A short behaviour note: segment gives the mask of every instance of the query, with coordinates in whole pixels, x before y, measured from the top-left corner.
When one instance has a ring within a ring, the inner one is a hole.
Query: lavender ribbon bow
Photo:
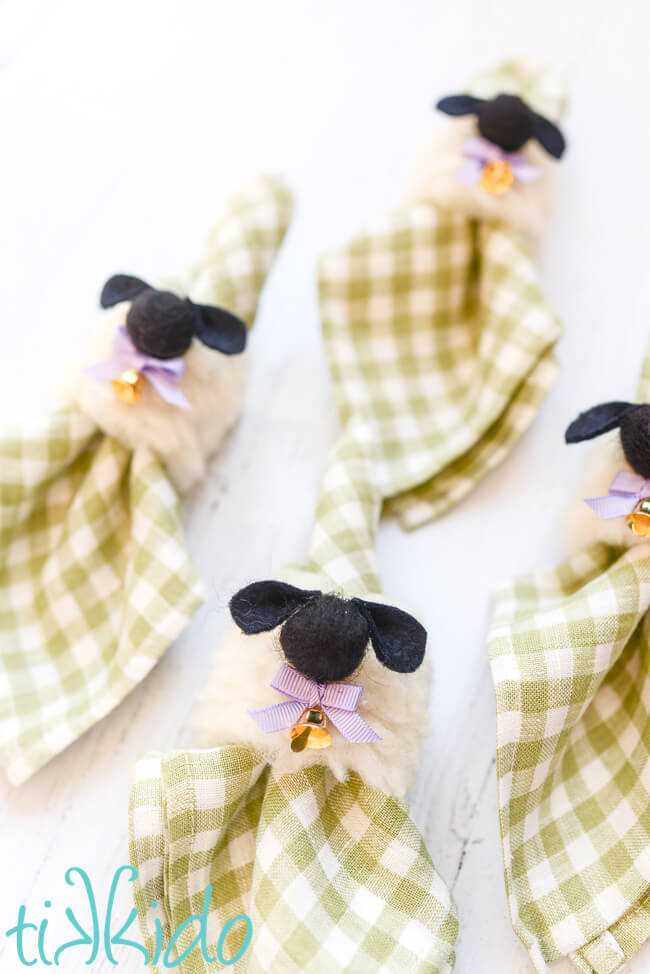
[[[136,349],[125,326],[120,326],[116,331],[113,341],[111,358],[84,369],[85,373],[100,382],[107,382],[120,377],[123,372],[132,369],[143,375],[167,403],[190,410],[192,405],[178,386],[184,376],[186,364],[182,357],[167,359],[161,359],[141,353]]]
[[[584,499],[586,504],[602,519],[612,519],[628,515],[633,512],[639,502],[645,498],[650,497],[650,481],[631,471],[620,471],[614,478],[610,486],[608,495]]]
[[[479,182],[484,165],[491,162],[503,161],[509,166],[516,180],[525,183],[531,182],[541,177],[541,170],[527,161],[521,153],[508,153],[493,143],[479,136],[472,136],[465,140],[462,147],[462,154],[467,160],[457,174],[459,180],[464,183],[475,184]]]
[[[297,722],[305,710],[318,705],[344,737],[351,743],[367,743],[382,740],[356,711],[363,691],[363,686],[347,684],[321,684],[308,678],[285,663],[280,668],[271,682],[272,687],[291,699],[266,708],[248,711],[264,733],[270,733],[291,727]]]

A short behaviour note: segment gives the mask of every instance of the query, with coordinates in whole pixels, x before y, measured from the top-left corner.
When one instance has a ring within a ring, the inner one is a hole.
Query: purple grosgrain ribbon
[[[585,503],[602,519],[612,519],[628,515],[633,512],[639,502],[644,499],[650,497],[650,480],[643,477],[632,471],[620,471],[614,478],[610,486],[608,495],[584,499]]]
[[[248,711],[263,732],[270,733],[291,727],[297,722],[307,708],[319,706],[343,736],[351,743],[367,743],[382,740],[356,711],[363,691],[363,686],[336,683],[321,684],[308,678],[285,663],[280,668],[271,682],[272,687],[291,699],[262,709]]]
[[[137,350],[124,326],[119,326],[113,339],[112,354],[110,358],[84,369],[85,373],[99,382],[109,382],[120,377],[122,373],[130,369],[134,370],[146,378],[166,402],[185,409],[192,409],[191,404],[179,387],[185,373],[186,363],[182,357],[162,359],[144,354]]]
[[[521,153],[508,153],[493,143],[479,136],[471,136],[465,140],[462,146],[462,154],[466,161],[457,174],[460,181],[469,184],[478,183],[481,177],[483,167],[490,162],[503,161],[509,166],[515,179],[524,183],[532,182],[541,176],[541,169],[529,163]]]

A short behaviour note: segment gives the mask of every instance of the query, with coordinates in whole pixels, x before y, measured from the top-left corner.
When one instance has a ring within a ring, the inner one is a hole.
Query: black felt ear
[[[534,136],[546,151],[553,157],[557,159],[561,159],[566,147],[566,141],[561,131],[553,122],[538,114],[533,114]]]
[[[597,405],[579,415],[568,427],[565,434],[566,443],[571,444],[595,438],[620,426],[621,422],[626,415],[639,408],[638,404],[619,401],[614,401]]]
[[[438,101],[436,105],[437,109],[451,116],[462,116],[476,113],[486,100],[465,94],[459,94],[445,97]]]
[[[316,591],[306,590],[275,580],[254,582],[243,588],[232,597],[229,604],[230,611],[233,619],[242,631],[247,634],[254,634],[271,630],[284,621],[298,608],[320,593]]]
[[[368,623],[370,639],[377,658],[387,668],[399,673],[411,673],[418,669],[423,661],[427,638],[427,633],[423,626],[412,616],[404,611],[392,606],[356,599],[352,599]]]
[[[245,322],[225,309],[207,305],[194,305],[197,312],[196,335],[206,346],[227,355],[234,355],[243,352],[246,345],[248,331]]]
[[[117,274],[107,280],[102,290],[100,297],[100,303],[102,308],[108,308],[122,301],[131,300],[144,291],[152,289],[150,285],[138,278],[133,276],[122,274]]]

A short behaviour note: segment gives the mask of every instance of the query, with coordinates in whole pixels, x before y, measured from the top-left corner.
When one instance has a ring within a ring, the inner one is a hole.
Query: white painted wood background
[[[436,123],[430,104],[440,95],[458,90],[474,70],[511,54],[528,53],[549,60],[569,75],[572,98],[565,124],[570,146],[561,176],[558,209],[543,255],[543,287],[567,327],[559,349],[563,373],[533,428],[504,465],[451,514],[415,534],[404,535],[394,523],[382,527],[379,546],[385,591],[418,607],[428,627],[437,676],[431,700],[432,734],[413,795],[414,815],[460,909],[457,974],[520,974],[532,970],[507,918],[496,807],[493,695],[484,645],[490,589],[500,577],[554,563],[558,556],[557,523],[579,475],[583,450],[563,447],[563,429],[579,410],[605,398],[631,398],[650,322],[649,5],[641,0],[326,0],[184,0],[94,0],[0,0],[0,316],[3,345],[0,403],[3,423],[46,408],[52,385],[93,322],[99,288],[108,274],[123,268],[149,278],[192,257],[227,194],[261,168],[285,172],[298,197],[295,222],[265,297],[252,342],[254,361],[246,415],[187,508],[189,543],[211,591],[211,600],[150,676],[119,709],[19,790],[0,784],[0,970],[17,971],[13,944],[4,939],[22,902],[39,923],[49,896],[55,935],[65,906],[80,902],[62,882],[65,868],[86,867],[103,903],[114,868],[126,862],[126,813],[131,767],[140,751],[186,744],[194,697],[208,670],[233,589],[305,555],[315,494],[336,425],[319,338],[314,271],[315,255],[400,199],[416,141]],[[634,974],[650,971],[650,944],[627,967]],[[80,972],[87,954],[71,952],[62,969]],[[119,970],[142,970],[140,958],[125,952]],[[114,970],[101,957],[91,971]]]

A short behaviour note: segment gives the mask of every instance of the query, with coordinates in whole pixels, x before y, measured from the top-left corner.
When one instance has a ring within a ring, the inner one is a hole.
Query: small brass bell
[[[514,174],[509,164],[503,160],[495,160],[485,164],[483,168],[479,184],[481,189],[485,192],[495,195],[503,195],[510,187],[514,181]]]
[[[626,523],[635,535],[645,537],[650,536],[650,499],[642,499],[633,512],[626,517]]]
[[[144,382],[143,376],[134,369],[128,369],[121,374],[119,378],[111,379],[111,385],[116,393],[124,402],[132,404],[137,403],[140,399]]]
[[[306,709],[299,722],[290,729],[291,741],[291,751],[299,752],[305,749],[323,749],[329,747],[332,742],[331,735],[327,729],[327,718],[321,707],[314,707]]]

